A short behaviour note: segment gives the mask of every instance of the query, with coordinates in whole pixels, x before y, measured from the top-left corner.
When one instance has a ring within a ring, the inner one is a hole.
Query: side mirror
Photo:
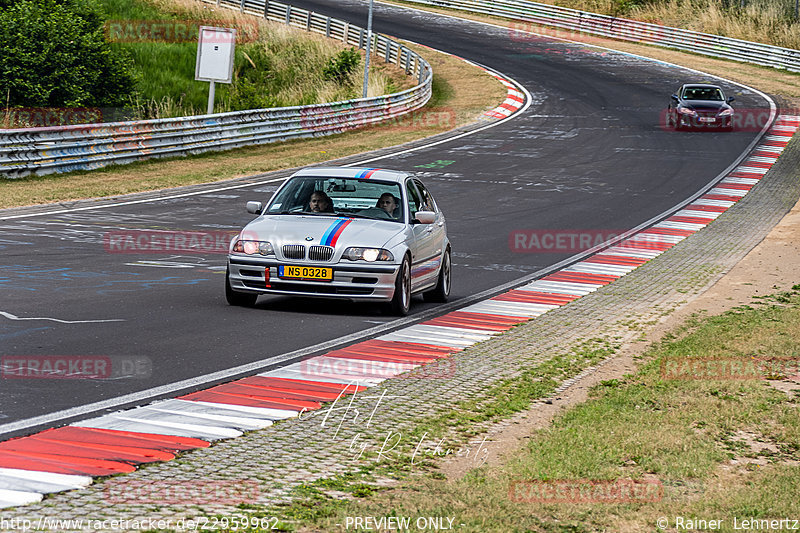
[[[262,202],[253,201],[249,201],[246,205],[246,209],[248,213],[255,214],[260,214],[263,208]]]
[[[729,103],[734,101],[735,99],[735,97],[731,96],[727,98],[727,102]]]
[[[419,223],[424,224],[430,224],[435,223],[436,213],[432,211],[418,211],[415,216],[415,220]]]
[[[679,99],[677,95],[678,94],[672,94],[671,97],[672,100],[678,101]]]

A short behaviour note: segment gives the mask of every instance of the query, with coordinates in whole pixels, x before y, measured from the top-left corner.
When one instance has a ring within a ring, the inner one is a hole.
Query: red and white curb
[[[668,218],[630,236],[611,247],[555,273],[489,299],[409,327],[274,370],[175,398],[86,420],[0,443],[0,508],[40,501],[44,494],[89,486],[93,477],[132,472],[139,464],[170,460],[180,451],[208,447],[212,441],[240,436],[243,432],[264,428],[278,421],[322,408],[323,403],[370,388],[387,379],[423,367],[421,377],[447,377],[446,365],[435,365],[437,375],[425,375],[424,365],[446,358],[466,348],[603,287],[654,258],[713,221],[743,197],[768,172],[800,125],[800,116],[779,116],[770,131],[748,158],[708,192]]]
[[[439,50],[418,43],[414,43],[420,46],[459,59],[483,71],[496,79],[507,88],[507,98],[497,107],[491,110],[485,112],[481,118],[484,120],[493,119],[506,119],[524,107],[526,100],[526,95],[521,91],[519,86],[515,85],[512,81],[496,72],[462,57]]]
[[[491,118],[502,119],[507,118],[515,113],[523,107],[525,103],[525,96],[516,86],[506,79],[499,75],[491,71],[484,69],[487,73],[495,78],[507,88],[507,98],[497,107],[484,113],[484,116]],[[484,68],[477,65],[480,68]]]

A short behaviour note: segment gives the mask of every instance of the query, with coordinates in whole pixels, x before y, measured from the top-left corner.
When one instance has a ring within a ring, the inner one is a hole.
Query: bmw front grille
[[[284,245],[282,250],[283,254],[286,259],[305,259],[305,245]]]
[[[308,254],[308,259],[312,261],[330,261],[333,256],[334,248],[329,246],[310,246]]]

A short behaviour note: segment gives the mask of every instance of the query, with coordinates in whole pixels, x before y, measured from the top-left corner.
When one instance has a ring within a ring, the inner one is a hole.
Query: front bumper
[[[229,255],[228,260],[229,281],[231,288],[237,291],[261,294],[277,294],[310,297],[334,298],[358,301],[390,301],[394,295],[395,281],[400,265],[390,264],[337,263],[331,264],[300,261],[286,261]],[[278,277],[278,265],[294,265],[333,268],[333,281],[326,281],[283,279]],[[265,279],[265,272],[269,268],[269,283]]]
[[[720,116],[704,116],[682,115],[678,115],[679,123],[682,127],[704,129],[725,128],[730,128],[732,125],[732,115]]]

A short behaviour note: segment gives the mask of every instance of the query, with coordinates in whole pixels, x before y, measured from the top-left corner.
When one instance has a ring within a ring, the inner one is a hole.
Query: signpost
[[[373,0],[370,0],[369,5],[367,32],[366,54],[364,76],[362,96],[363,98],[367,97],[368,88],[369,68],[372,39],[372,30],[373,8]]]
[[[207,113],[212,115],[214,106],[215,86],[216,82],[231,84],[234,59],[236,29],[201,26],[199,30],[199,37],[196,64],[195,79],[199,81],[209,81],[210,83]]]

